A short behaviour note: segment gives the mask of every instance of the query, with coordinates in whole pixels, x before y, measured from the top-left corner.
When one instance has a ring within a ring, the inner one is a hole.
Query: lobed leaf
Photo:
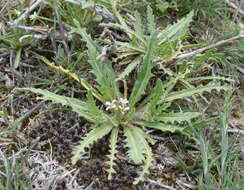
[[[133,126],[127,126],[125,127],[124,128],[124,133],[126,137],[126,145],[128,148],[128,155],[130,159],[134,161],[134,163],[139,164],[143,162],[145,158],[143,154],[143,147],[141,145],[140,141],[137,140],[141,137],[138,138],[138,134],[136,132],[133,128],[135,127]]]
[[[116,77],[115,73],[112,68],[111,64],[108,62],[105,64],[100,62],[97,58],[101,52],[100,47],[96,45],[96,44],[87,33],[85,29],[81,29],[77,23],[78,27],[77,32],[81,35],[84,41],[86,41],[88,49],[89,61],[90,64],[92,68],[92,73],[96,76],[96,80],[99,85],[98,88],[103,97],[106,101],[108,100],[110,101],[116,97],[119,93],[119,91],[116,84],[115,77]]]
[[[88,133],[86,135],[80,143],[80,145],[76,146],[74,150],[73,151],[72,164],[74,164],[79,160],[80,156],[84,151],[85,153],[85,148],[86,148],[93,144],[94,142],[108,134],[113,128],[113,126],[105,123],[106,124],[101,125],[98,127],[96,127],[93,129]]]
[[[116,172],[115,171],[113,167],[115,166],[114,160],[115,162],[116,158],[117,149],[116,151],[116,149],[117,145],[116,145],[118,137],[119,128],[118,127],[114,127],[111,133],[110,142],[110,155],[108,155],[109,161],[106,163],[109,165],[109,169],[107,170],[109,174],[108,177],[109,180],[113,179],[112,178],[112,174]]]
[[[126,68],[118,77],[116,80],[118,81],[119,80],[123,79],[127,76],[138,66],[141,61],[141,57],[136,57]]]
[[[165,113],[159,114],[156,118],[155,116],[155,120],[160,121],[173,123],[177,122],[178,123],[182,123],[180,122],[186,121],[190,123],[191,120],[199,116],[201,114],[198,112],[184,112],[180,113],[181,112],[177,113]]]
[[[142,148],[143,148],[142,152],[143,152],[146,158],[144,161],[143,166],[143,168],[141,172],[139,172],[139,176],[137,177],[133,183],[135,185],[139,183],[139,182],[144,180],[144,176],[150,172],[149,170],[151,166],[152,166],[154,161],[153,154],[151,148],[148,143],[147,141],[148,135],[141,129],[137,127],[133,126],[133,130],[134,130],[138,137],[138,142],[139,140]]]
[[[191,22],[194,15],[194,11],[191,11],[187,16],[181,19],[176,23],[170,26],[169,26],[158,34],[159,44],[161,44],[167,41],[172,41],[177,40],[183,36],[188,30],[190,23]]]
[[[132,123],[143,126],[150,128],[161,130],[163,132],[169,132],[174,133],[178,131],[181,132],[186,128],[184,127],[183,127],[167,124],[161,122],[157,122],[141,121],[135,121]]]
[[[163,92],[163,87],[162,82],[159,78],[156,83],[156,85],[153,90],[151,94],[152,95],[149,95],[151,99],[147,105],[149,113],[150,118],[154,113],[154,115],[158,113],[156,113],[157,104],[160,99]]]
[[[147,17],[148,31],[149,31],[151,35],[155,33],[156,29],[156,26],[155,19],[152,8],[149,6],[147,8]]]
[[[225,91],[231,90],[231,87],[227,86],[211,85],[208,85],[204,86],[200,86],[195,88],[182,90],[181,91],[173,92],[169,94],[161,101],[158,103],[165,102],[169,102],[177,99],[181,99],[187,97],[197,94],[200,94],[204,92],[211,92],[212,90],[216,90],[218,91],[223,90],[227,90]]]
[[[79,99],[66,97],[67,96],[58,95],[47,90],[38,89],[34,88],[21,88],[16,90],[27,91],[29,91],[37,94],[41,94],[43,97],[43,99],[51,101],[54,103],[61,104],[65,106],[68,106],[72,108],[72,111],[76,112],[79,116],[83,117],[89,121],[94,123],[98,123],[104,120],[103,115],[104,115],[102,111],[99,111],[99,114],[94,115],[90,112],[89,107],[86,103],[80,100]]]
[[[155,47],[156,43],[156,33],[154,33],[151,37],[151,38],[148,45],[147,51],[145,57],[143,61],[142,67],[138,74],[138,76],[133,88],[132,92],[130,96],[130,105],[133,106],[134,106],[144,93],[152,74],[151,73],[151,69],[153,68],[153,64],[151,63],[153,56],[153,51]]]
[[[143,36],[144,35],[143,32],[142,24],[141,17],[138,11],[136,11],[135,14],[135,20],[136,18],[135,23],[135,30],[137,35],[139,36]]]

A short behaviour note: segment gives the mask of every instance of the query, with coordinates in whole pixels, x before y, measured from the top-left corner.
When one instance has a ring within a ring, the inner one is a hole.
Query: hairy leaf
[[[156,25],[154,16],[152,8],[149,6],[147,8],[147,16],[148,30],[149,31],[151,35],[155,33],[156,29]]]
[[[110,141],[110,155],[108,155],[109,161],[107,163],[109,167],[109,169],[107,170],[109,174],[108,177],[109,180],[111,180],[113,172],[114,174],[115,172],[115,171],[113,167],[115,166],[114,160],[115,161],[116,159],[116,155],[117,151],[116,149],[117,145],[116,145],[118,137],[119,128],[118,127],[114,127],[111,134]]]
[[[152,166],[154,161],[153,154],[151,148],[146,140],[147,138],[147,134],[144,133],[140,128],[133,126],[131,126],[137,135],[138,139],[139,142],[140,140],[141,146],[144,149],[142,150],[146,158],[144,161],[143,166],[143,168],[141,172],[139,172],[139,176],[137,177],[133,183],[134,185],[139,183],[139,182],[144,180],[144,176],[150,172],[149,170],[151,166]]]
[[[186,127],[183,127],[167,124],[160,122],[156,122],[140,121],[135,121],[132,123],[143,126],[150,128],[161,130],[163,132],[171,132],[173,133],[178,131],[182,132],[185,128]]]
[[[116,28],[117,27],[125,31],[130,38],[131,40],[133,36],[134,37],[138,39],[142,44],[144,46],[146,45],[146,41],[143,37],[139,35],[134,31],[128,27],[123,26],[119,24],[115,23],[116,24],[100,24],[101,26],[114,27]]]
[[[123,79],[132,72],[141,61],[141,57],[138,57],[134,59],[126,68],[119,76],[118,79],[115,80],[119,80]]]
[[[73,151],[72,164],[74,164],[79,160],[80,156],[84,151],[85,153],[85,148],[86,148],[93,144],[94,142],[108,134],[113,128],[113,126],[108,124],[104,124],[102,125],[93,129],[88,133],[86,135],[80,143],[80,145],[76,146],[74,150]]]
[[[138,76],[133,88],[132,92],[130,96],[130,105],[133,106],[134,106],[139,99],[140,99],[144,92],[147,86],[152,74],[151,75],[151,70],[153,66],[153,64],[151,63],[153,56],[153,51],[155,47],[156,43],[156,33],[154,33],[151,37],[151,38],[148,45],[147,52],[143,61],[142,67],[138,74]]]
[[[219,76],[204,76],[200,77],[197,77],[185,79],[189,82],[197,81],[206,80],[220,80],[232,82],[236,81],[230,78]]]
[[[192,10],[187,16],[181,19],[176,23],[170,26],[169,26],[158,34],[159,44],[161,44],[167,41],[172,41],[177,40],[183,36],[188,30],[190,22],[191,22],[194,15],[194,13]]]
[[[90,59],[89,62],[92,67],[92,73],[96,76],[96,80],[100,86],[97,87],[105,100],[109,100],[110,101],[116,97],[119,93],[115,80],[116,75],[115,74],[110,63],[109,62],[105,63],[101,63],[97,58],[101,52],[100,48],[96,44],[87,33],[85,29],[78,28],[77,31],[87,43],[89,59]]]
[[[162,102],[172,101],[174,100],[183,98],[191,96],[196,94],[200,94],[204,92],[211,92],[213,90],[218,90],[216,91],[225,90],[227,91],[231,89],[231,87],[227,86],[211,85],[205,85],[207,86],[202,86],[190,89],[187,89],[175,92],[170,93],[166,98],[161,101],[160,100],[160,104]]]
[[[159,114],[156,118],[155,116],[155,120],[160,121],[166,122],[175,123],[175,122],[180,123],[184,121],[190,122],[192,119],[197,117],[201,114],[198,112],[183,112],[181,113],[165,113]]]
[[[135,29],[138,36],[143,36],[143,31],[141,17],[138,11],[136,11],[135,14],[135,20],[136,18],[135,25]]]
[[[138,141],[138,134],[133,130],[134,126],[128,126],[124,127],[124,133],[126,137],[126,145],[128,148],[128,154],[129,158],[135,162],[137,164],[139,164],[143,162],[145,158],[144,159],[143,152],[143,147],[141,145],[140,141]]]
[[[148,106],[149,115],[150,117],[154,114],[156,114],[156,110],[157,104],[160,99],[163,92],[162,81],[159,79],[158,78],[155,88],[153,90],[152,94],[150,95],[151,97],[151,99],[147,106]]]
[[[95,115],[92,114],[89,109],[89,105],[86,103],[80,100],[75,98],[71,98],[64,96],[55,94],[55,93],[50,92],[47,90],[38,89],[34,88],[21,88],[16,90],[26,91],[30,91],[34,93],[41,94],[43,97],[43,99],[51,101],[54,103],[58,103],[64,105],[64,106],[68,106],[72,108],[72,111],[76,112],[79,116],[83,117],[89,121],[95,123],[99,123],[103,121],[104,120],[103,115],[104,115],[102,111],[99,111],[99,114]]]

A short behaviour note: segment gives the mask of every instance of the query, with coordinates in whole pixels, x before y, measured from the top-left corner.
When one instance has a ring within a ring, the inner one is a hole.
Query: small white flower
[[[128,111],[130,108],[129,107],[125,107],[124,110],[124,111]]]
[[[33,13],[33,14],[29,16],[30,20],[33,20],[37,18],[38,16],[36,12]]]
[[[129,103],[127,99],[120,98],[119,101],[123,104],[125,105]]]
[[[107,101],[105,103],[106,106],[110,106],[112,103]]]
[[[106,108],[106,110],[111,110],[109,109],[119,111],[123,114],[130,109],[128,106],[126,106],[129,102],[128,100],[123,98],[118,98],[120,99],[114,99],[110,102],[105,102]]]

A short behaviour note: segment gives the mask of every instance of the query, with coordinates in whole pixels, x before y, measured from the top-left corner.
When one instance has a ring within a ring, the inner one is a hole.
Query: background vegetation
[[[182,0],[172,1],[154,0],[150,1],[124,0],[89,0],[85,1],[61,0],[12,1],[0,0],[0,161],[0,189],[152,189],[243,189],[244,185],[244,127],[243,123],[244,113],[243,85],[244,63],[243,5],[238,1],[210,0]]]

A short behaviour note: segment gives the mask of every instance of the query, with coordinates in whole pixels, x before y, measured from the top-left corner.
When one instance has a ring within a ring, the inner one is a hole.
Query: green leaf
[[[181,19],[176,23],[170,26],[169,26],[158,34],[159,44],[159,45],[167,41],[172,41],[177,40],[183,36],[188,30],[190,23],[191,22],[194,15],[194,11],[191,11],[187,16]]]
[[[21,88],[16,90],[24,91],[28,91],[42,95],[44,100],[48,100],[54,102],[52,103],[57,103],[61,104],[65,106],[68,106],[72,108],[72,111],[76,112],[79,116],[83,117],[89,121],[94,123],[98,123],[102,122],[105,118],[103,117],[105,116],[103,112],[101,111],[100,110],[100,114],[94,115],[90,112],[88,104],[82,101],[75,98],[71,98],[64,96],[58,95],[47,90],[38,89],[34,88]]]
[[[123,79],[132,72],[141,61],[141,57],[136,57],[126,68],[119,76],[116,80],[118,81],[119,80]]]
[[[138,137],[138,141],[140,141],[141,147],[144,149],[142,150],[146,158],[144,161],[143,166],[143,168],[141,172],[139,172],[139,176],[137,177],[133,183],[135,185],[139,183],[139,182],[144,180],[144,177],[145,175],[150,173],[149,169],[153,164],[154,160],[153,155],[151,148],[146,140],[147,138],[147,134],[144,133],[142,129],[139,128],[134,126],[131,126],[137,135]]]
[[[117,146],[116,144],[117,142],[118,137],[119,127],[114,127],[111,134],[110,141],[110,155],[108,155],[109,161],[107,163],[109,167],[108,172],[109,173],[108,178],[110,181],[112,178],[112,174],[115,173],[116,173],[113,167],[115,166],[115,162],[114,162],[116,159],[116,154],[118,151],[116,150]]]
[[[92,92],[93,91],[88,91],[87,96],[87,106],[89,110],[90,113],[94,115],[96,115],[101,114],[101,110],[99,110],[99,109],[96,105],[96,103],[93,97]]]
[[[101,63],[97,58],[100,53],[101,53],[100,48],[100,47],[96,45],[96,44],[87,33],[85,29],[78,28],[77,31],[87,43],[89,59],[90,59],[89,62],[92,67],[92,73],[96,76],[96,80],[100,86],[97,87],[105,100],[110,101],[120,94],[116,84],[115,77],[116,77],[115,73],[112,68],[111,64],[109,62],[105,63]]]
[[[16,55],[14,63],[14,68],[17,69],[19,67],[21,55],[22,48],[19,48]]]
[[[135,14],[135,20],[136,18],[135,22],[135,26],[136,34],[139,36],[143,36],[143,32],[142,25],[141,17],[138,11],[136,11]]]
[[[141,139],[140,137],[141,146],[144,147],[145,151],[144,149],[144,153],[146,157],[146,158],[144,162],[143,167],[141,172],[139,172],[139,176],[137,177],[133,183],[135,185],[139,183],[140,181],[144,181],[144,177],[145,175],[150,173],[149,169],[150,169],[151,165],[152,167],[153,165],[154,160],[152,150],[150,146],[148,144],[143,135],[144,134],[140,135]],[[136,130],[140,128],[135,128]],[[139,132],[136,133],[140,134]]]
[[[175,122],[180,123],[184,121],[186,121],[190,123],[190,121],[194,118],[198,117],[201,114],[198,112],[183,112],[181,113],[167,113],[159,114],[156,118],[155,116],[155,120],[160,121],[166,122],[175,123]]]
[[[149,103],[147,104],[150,117],[157,112],[156,111],[157,104],[160,99],[163,92],[163,87],[162,82],[159,78],[156,83],[156,85],[153,90],[152,94],[150,95],[151,97],[151,99]]]
[[[211,85],[205,85],[207,86],[202,86],[190,89],[187,89],[176,92],[171,92],[173,93],[168,94],[164,100],[160,101],[160,103],[163,102],[172,101],[177,99],[181,99],[187,97],[197,94],[200,94],[204,92],[211,92],[212,90],[216,90],[218,91],[223,90],[227,90],[225,91],[231,90],[231,87],[227,86]]]
[[[236,81],[230,78],[219,76],[201,76],[203,77],[198,77],[190,78],[186,79],[186,81],[191,82],[195,81],[210,80],[220,80],[232,82]]]
[[[145,46],[146,45],[146,41],[143,37],[139,35],[134,31],[128,27],[126,27],[116,23],[114,24],[108,23],[110,24],[99,24],[102,26],[113,27],[117,27],[125,31],[130,38],[131,40],[133,36],[134,37],[138,39],[142,44],[142,46]]]
[[[151,37],[151,38],[148,45],[147,51],[145,57],[143,61],[142,67],[138,74],[138,76],[133,88],[132,92],[130,96],[130,105],[133,106],[135,105],[138,100],[139,102],[139,100],[144,93],[145,90],[152,75],[151,72],[152,67],[153,69],[153,64],[151,63],[153,56],[153,51],[156,45],[156,33],[154,33]]]
[[[85,152],[85,148],[86,148],[93,144],[94,142],[108,134],[113,128],[113,126],[108,124],[104,124],[102,125],[93,129],[88,133],[86,135],[80,143],[80,145],[76,146],[74,150],[73,151],[72,164],[75,164],[79,159],[81,155],[81,154]]]
[[[156,29],[155,17],[154,19],[154,17],[152,8],[149,6],[147,8],[147,16],[148,30],[149,31],[151,35],[155,33]]]
[[[174,133],[178,131],[181,132],[186,128],[184,127],[183,127],[167,124],[160,122],[156,122],[140,121],[135,121],[132,123],[143,126],[150,128],[161,130],[163,132],[169,132]]]
[[[200,120],[194,121],[196,122],[191,123],[186,127],[184,131],[187,132],[187,131],[191,131],[193,129],[191,128],[197,129],[201,129],[211,124],[215,123],[215,120],[216,122],[219,118],[219,116],[215,117],[213,117]]]
[[[78,21],[74,19],[74,22],[77,28],[73,29],[74,31],[75,32],[81,35],[82,39],[87,43],[87,46],[93,54],[94,52],[96,57],[97,55],[98,57],[100,50],[101,52],[101,48],[97,45],[96,44],[86,32],[86,29],[82,28],[81,27]]]
[[[0,111],[0,116],[2,117],[6,116],[5,115],[4,111]]]
[[[124,127],[124,133],[126,137],[126,145],[128,148],[128,154],[129,158],[135,162],[137,164],[139,164],[143,162],[145,158],[144,158],[142,149],[143,149],[139,140],[138,139],[138,135],[134,129],[133,131],[134,126],[128,126]]]
[[[129,29],[130,31],[130,29],[119,12],[117,9],[117,1],[112,1],[112,9],[115,15],[118,19],[121,25],[124,29],[128,31]],[[131,36],[129,32],[128,36],[131,38]]]
[[[146,49],[139,47],[141,46],[136,46],[131,43],[123,42],[116,42],[117,45],[121,47],[118,48],[119,53],[121,51],[122,53],[124,49],[125,53],[131,52],[132,56],[134,54],[140,54],[138,53],[142,54],[140,53],[144,54],[146,53]]]
[[[157,4],[156,3],[156,7],[161,11],[159,12],[164,13],[166,9],[167,10],[169,8],[170,4],[167,2],[161,2]]]

